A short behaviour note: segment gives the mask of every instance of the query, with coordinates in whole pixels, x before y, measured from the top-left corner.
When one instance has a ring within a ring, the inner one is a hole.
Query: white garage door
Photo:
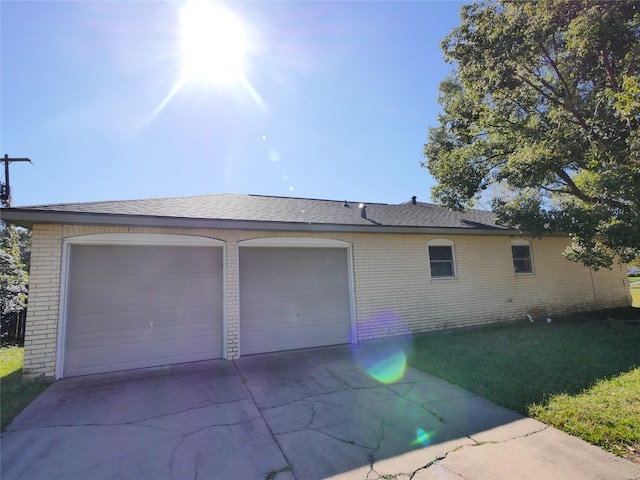
[[[64,355],[64,376],[71,376],[218,358],[222,356],[222,324],[223,320],[222,279],[222,247],[137,246],[111,245],[72,245],[70,252],[66,333]]]
[[[240,344],[241,355],[319,346],[348,343],[350,331],[350,291],[348,269],[347,248],[294,248],[272,247],[242,247],[240,251]]]

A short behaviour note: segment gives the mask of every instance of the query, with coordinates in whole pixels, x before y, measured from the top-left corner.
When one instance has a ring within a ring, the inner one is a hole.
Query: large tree
[[[0,223],[0,320],[5,321],[7,315],[19,312],[25,308],[28,294],[28,271],[30,260],[30,232]]]
[[[492,206],[501,220],[535,236],[554,231],[564,231],[573,238],[572,246],[564,253],[570,258],[596,268],[611,266],[617,257],[629,262],[640,254],[640,1],[544,1],[482,2],[461,7],[461,23],[442,42],[445,59],[454,65],[453,73],[441,82],[439,98],[442,108],[438,126],[430,129],[424,151],[427,167],[438,183],[431,193],[435,201],[454,209],[469,209],[492,185],[499,185]]]

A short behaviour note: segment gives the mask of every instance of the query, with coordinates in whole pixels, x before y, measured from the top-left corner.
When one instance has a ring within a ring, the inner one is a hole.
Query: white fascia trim
[[[56,360],[55,376],[56,380],[63,378],[64,364],[64,349],[66,341],[66,318],[68,294],[68,288],[67,284],[68,280],[70,249],[70,244],[63,241],[62,250],[59,299],[59,307],[57,337]]]
[[[334,248],[347,248],[351,247],[351,244],[347,242],[338,240],[323,238],[297,237],[266,237],[262,238],[250,239],[238,242],[238,247],[311,247]]]
[[[200,236],[173,234],[124,233],[108,233],[106,234],[97,234],[83,235],[65,238],[63,242],[75,244],[121,245],[171,246],[215,247],[223,246],[225,242],[217,239]]]
[[[350,344],[358,344],[358,337],[356,317],[356,309],[355,286],[354,268],[353,251],[352,247],[350,244],[347,248],[348,272],[350,307]]]

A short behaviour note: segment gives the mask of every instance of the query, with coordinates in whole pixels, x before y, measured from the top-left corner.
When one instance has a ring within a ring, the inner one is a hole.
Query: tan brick
[[[159,233],[199,235],[226,241],[226,288],[227,358],[234,359],[239,357],[239,321],[238,242],[253,238],[297,236],[334,239],[352,243],[353,276],[357,334],[359,340],[393,334],[407,329],[416,332],[475,325],[525,317],[525,313],[549,315],[570,311],[628,305],[630,300],[626,271],[621,267],[593,272],[564,258],[561,253],[569,243],[566,237],[530,238],[535,273],[531,275],[514,275],[509,236],[456,235],[329,233],[210,230],[206,229],[140,228],[75,225],[35,225],[33,231],[30,305],[27,323],[27,338],[25,342],[25,364],[34,372],[52,376],[55,368],[62,246],[62,239],[71,236],[101,233]],[[457,275],[455,279],[430,279],[428,241],[436,238],[444,238],[453,242]]]

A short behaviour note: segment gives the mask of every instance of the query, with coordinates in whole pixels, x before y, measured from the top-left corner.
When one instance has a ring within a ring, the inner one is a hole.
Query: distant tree
[[[441,82],[439,98],[442,108],[438,126],[430,129],[424,151],[427,167],[438,183],[432,190],[434,200],[453,209],[463,210],[471,207],[489,186],[502,184],[510,194],[495,196],[492,207],[501,220],[536,236],[553,231],[564,231],[572,237],[572,245],[565,252],[566,257],[592,267],[610,267],[617,257],[626,263],[640,256],[640,2],[614,1],[541,0],[534,2],[487,1],[464,6],[461,10],[461,23],[441,43],[445,59],[455,66],[453,73]]]
[[[24,230],[19,230],[14,227],[2,224],[0,228],[0,316],[4,318],[7,314],[19,312],[25,308],[28,294],[28,268],[25,262],[30,262],[30,233]]]
[[[0,223],[0,248],[10,252],[15,257],[17,262],[21,265],[23,270],[28,273],[30,271],[31,249],[31,231],[21,228],[17,228]]]

